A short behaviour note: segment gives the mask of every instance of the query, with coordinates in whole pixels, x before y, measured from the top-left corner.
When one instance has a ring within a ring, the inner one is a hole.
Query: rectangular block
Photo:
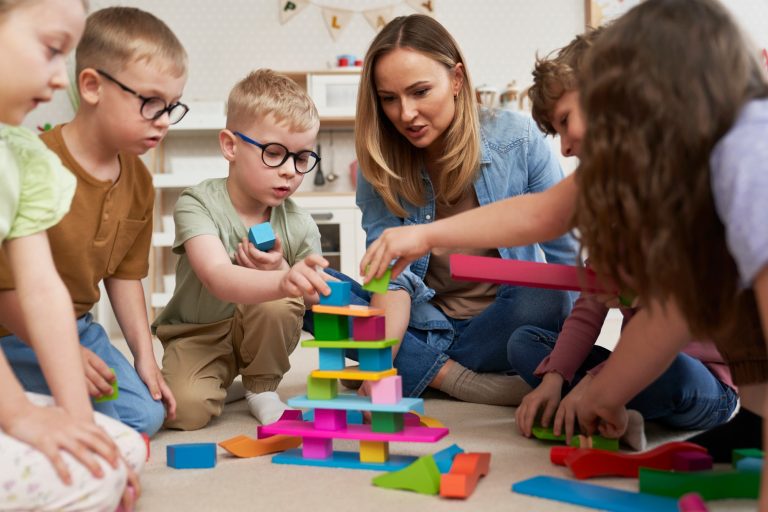
[[[390,433],[396,433],[402,431],[404,427],[403,413],[397,413],[372,411],[371,415],[372,417],[371,426],[371,432]]]
[[[392,351],[390,347],[376,350],[362,350],[358,352],[358,359],[361,371],[383,371],[391,369],[393,364],[392,357]]]
[[[211,468],[216,466],[216,443],[189,443],[187,444],[176,444],[168,445],[166,449],[167,465],[174,468],[179,469]]]
[[[708,470],[713,468],[713,457],[706,453],[695,451],[684,451],[682,452],[674,453],[672,456],[672,469],[679,471],[699,471]]]
[[[354,394],[341,393],[331,400],[310,400],[306,396],[302,395],[290,398],[287,403],[290,407],[305,408],[333,408],[346,410],[367,411],[400,412],[405,413],[409,411],[424,412],[423,399],[417,398],[404,398],[394,404],[373,403],[371,398]],[[420,424],[417,416],[414,425]]]
[[[387,292],[389,283],[391,279],[391,268],[388,268],[381,277],[372,279],[371,281],[363,285],[363,289],[375,293],[382,293],[382,294]]]
[[[338,384],[337,380],[333,379],[314,378],[311,374],[307,379],[307,397],[311,400],[331,400],[338,395]]]
[[[402,376],[392,376],[376,381],[371,381],[370,386],[370,392],[371,402],[374,404],[398,404],[402,399]]]
[[[313,339],[315,340],[306,340],[301,342],[301,346],[304,348],[337,348],[363,350],[371,350],[389,347],[396,345],[400,340],[392,339],[380,341],[369,341],[363,342],[348,340],[336,340],[332,341]]]
[[[346,410],[326,409],[321,409],[319,408],[314,410],[314,425],[317,430],[336,431],[345,429],[347,425],[346,418]]]
[[[351,283],[344,281],[328,281],[326,284],[330,287],[331,291],[330,295],[326,296],[320,294],[319,299],[319,303],[324,305],[339,306],[347,306],[350,304],[351,290]]]
[[[406,426],[399,433],[373,432],[370,425],[360,425],[348,424],[346,429],[339,431],[323,431],[315,429],[311,423],[300,421],[280,421],[260,428],[261,435],[275,435],[280,434],[301,437],[305,440],[309,438],[334,439],[347,439],[373,441],[406,442],[433,443],[438,441],[447,435],[449,431],[447,428],[439,428],[415,426]]]
[[[310,459],[327,459],[332,455],[333,451],[332,446],[333,439],[309,438],[303,439],[302,453],[305,458]]]
[[[353,317],[353,339],[357,341],[379,341],[385,339],[385,316],[373,316],[371,317]]]
[[[383,463],[387,461],[389,457],[389,442],[365,441],[360,441],[360,462],[370,462]]]
[[[261,251],[270,251],[274,246],[276,241],[274,232],[269,222],[264,222],[250,227],[248,235],[249,241]]]
[[[345,368],[345,362],[344,351],[339,348],[319,348],[319,368],[322,370],[340,370]]]
[[[382,472],[399,470],[413,463],[417,458],[413,456],[399,455],[391,455],[387,461],[382,463],[368,462],[360,462],[358,452],[334,451],[330,457],[325,459],[307,459],[303,458],[300,450],[288,450],[273,457],[272,462],[276,464],[285,464],[306,466],[327,467],[333,467],[351,469],[373,470]]]
[[[349,321],[347,317],[333,314],[314,313],[313,317],[314,329],[314,334],[316,338],[329,341],[344,340],[349,340]]]
[[[385,377],[396,375],[397,371],[394,367],[387,370],[375,372],[376,371],[365,371],[361,370],[356,367],[349,367],[342,370],[333,371],[315,370],[311,372],[311,376],[320,379],[337,379],[360,380],[379,380]]]
[[[317,304],[311,307],[314,313],[319,313],[341,315],[356,317],[364,317],[379,316],[384,314],[384,310],[379,308],[372,308],[368,306],[357,305],[341,306],[334,306]]]
[[[116,377],[115,377],[111,384],[112,388],[112,392],[108,395],[104,395],[93,398],[94,403],[98,403],[116,400],[119,396],[119,390],[118,381]],[[113,368],[109,368],[114,376],[115,372]]]

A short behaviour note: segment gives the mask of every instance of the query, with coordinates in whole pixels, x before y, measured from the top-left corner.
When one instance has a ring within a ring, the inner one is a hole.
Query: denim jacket
[[[522,194],[544,191],[563,179],[563,173],[549,145],[530,117],[520,114],[502,110],[481,112],[481,169],[474,183],[474,187],[480,206]],[[370,245],[385,229],[397,226],[428,223],[434,220],[436,208],[434,193],[427,171],[422,169],[427,199],[424,207],[401,202],[407,213],[407,218],[399,218],[389,210],[380,196],[358,171],[356,202],[362,212],[362,225],[366,233],[366,245]],[[451,329],[451,325],[440,310],[429,303],[436,292],[423,282],[431,255],[427,254],[414,262],[390,284],[390,289],[404,289],[411,295],[411,307],[410,326],[427,331]],[[566,264],[575,264],[577,256],[577,244],[570,234],[551,241],[527,246],[498,248],[501,258]],[[503,285],[498,292],[503,293]],[[491,225],[485,229],[494,229]]]

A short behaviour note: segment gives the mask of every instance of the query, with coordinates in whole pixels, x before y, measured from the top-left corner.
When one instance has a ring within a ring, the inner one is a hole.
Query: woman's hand
[[[364,282],[368,283],[371,279],[381,277],[390,265],[393,259],[397,259],[392,269],[392,279],[400,274],[411,262],[428,253],[432,249],[426,238],[427,225],[415,225],[391,228],[384,230],[380,237],[370,245],[360,264],[360,271],[364,278]]]
[[[550,372],[545,374],[540,384],[532,391],[525,396],[516,411],[515,417],[518,428],[521,434],[527,437],[531,436],[535,420],[541,410],[543,411],[541,415],[541,426],[548,427],[557,407],[560,402],[563,382],[563,377],[559,374],[555,372]]]

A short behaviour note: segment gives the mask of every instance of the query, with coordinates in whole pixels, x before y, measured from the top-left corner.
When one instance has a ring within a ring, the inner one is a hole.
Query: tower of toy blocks
[[[287,402],[291,407],[314,410],[314,421],[284,420],[259,428],[259,437],[281,434],[302,437],[302,449],[289,450],[273,457],[272,461],[276,463],[390,471],[409,466],[417,457],[389,455],[389,442],[416,442],[435,443],[448,434],[448,428],[436,428],[407,423],[404,419],[409,411],[423,412],[423,399],[402,398],[402,381],[392,363],[392,347],[398,341],[385,339],[383,310],[362,306],[350,305],[350,283],[329,282],[332,292],[313,308],[316,339],[302,342],[302,347],[319,349],[319,369],[311,372],[307,381],[307,395],[292,398]],[[367,381],[371,396],[338,393],[338,379]],[[333,439],[359,440],[359,452],[333,451]],[[349,411],[370,411],[372,420],[370,425],[352,424],[347,420],[347,413]],[[359,367],[345,367],[345,352],[348,348],[357,350]],[[350,338],[350,318],[353,326]]]

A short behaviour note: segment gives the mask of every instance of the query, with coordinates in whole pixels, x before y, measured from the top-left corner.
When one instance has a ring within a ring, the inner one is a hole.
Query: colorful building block
[[[384,314],[384,310],[383,309],[360,305],[336,306],[316,304],[312,308],[313,313],[329,314],[356,317],[363,317],[380,316]]]
[[[387,377],[378,381],[370,381],[370,395],[372,404],[398,404],[402,399],[402,376],[395,376]]]
[[[385,471],[393,471],[405,468],[415,461],[416,457],[404,455],[390,455],[388,460],[384,462],[364,462],[360,461],[359,452],[343,451],[334,451],[329,458],[321,459],[304,459],[300,450],[288,450],[273,456],[272,462],[278,464],[285,464],[305,466],[342,468],[347,469]]]
[[[377,341],[385,339],[385,316],[373,316],[371,317],[353,317],[353,339],[356,341]]]
[[[392,351],[390,347],[376,350],[360,350],[358,353],[358,358],[360,370],[377,372],[391,369],[393,364]]]
[[[434,454],[433,457],[440,473],[443,474],[450,472],[455,456],[460,453],[464,453],[464,450],[456,444],[454,444]]]
[[[713,500],[735,498],[755,499],[758,497],[761,474],[756,472],[744,472],[735,470],[692,472],[681,472],[653,469],[642,467],[639,472],[639,490],[644,493],[677,498],[691,492],[697,492],[706,500]]]
[[[314,313],[313,317],[314,327],[314,334],[317,339],[332,341],[349,339],[349,321],[346,317],[333,314]]]
[[[323,370],[315,370],[311,372],[311,376],[320,379],[336,379],[359,380],[379,380],[391,376],[396,375],[397,371],[394,367],[387,370],[379,371],[364,371],[356,367],[348,367],[342,370],[327,371]]]
[[[764,459],[764,453],[762,450],[755,448],[742,448],[740,449],[734,449],[732,452],[732,463],[735,465],[740,459],[750,457],[748,458],[753,458]]]
[[[736,470],[742,471],[746,471],[761,472],[764,464],[764,460],[760,458],[746,457],[738,460],[734,466]]]
[[[245,435],[241,435],[218,443],[221,447],[234,456],[240,458],[250,458],[268,454],[278,453],[290,449],[296,448],[302,444],[302,438],[282,435],[276,435],[261,439],[253,439]]]
[[[346,421],[348,425],[361,425],[364,423],[363,419],[363,415],[361,411],[357,410],[346,409]],[[315,405],[308,405],[305,407],[323,407],[323,404],[333,404],[334,400],[325,400],[311,401],[318,403]],[[305,421],[310,422],[314,422],[314,409],[309,411],[305,412]],[[301,398],[307,398],[304,394]]]
[[[677,503],[675,499],[622,490],[548,476],[538,476],[512,485],[512,491],[522,494],[604,510],[608,510],[616,512],[678,512]]]
[[[372,462],[383,463],[387,461],[389,457],[389,442],[364,441],[360,441],[360,462]]]
[[[305,438],[303,441],[302,454],[304,458],[315,459],[325,459],[331,456],[333,451],[333,439],[311,438]]]
[[[445,428],[445,425],[439,420],[422,414],[419,412],[414,412],[415,415],[418,416],[419,424],[426,427],[439,428]]]
[[[696,451],[686,451],[682,452],[673,453],[672,460],[672,469],[678,471],[700,471],[712,469],[713,465],[713,458],[707,453]]]
[[[571,440],[571,446],[578,448],[592,448],[613,451],[618,451],[618,447],[619,443],[618,439],[609,439],[598,435],[586,436],[573,436]],[[539,440],[563,441],[567,440],[565,434],[555,435],[551,427],[534,426],[531,433]]]
[[[360,425],[347,424],[347,428],[339,431],[324,431],[315,429],[313,425],[302,421],[280,421],[260,428],[263,434],[281,434],[301,437],[305,440],[309,438],[366,440],[367,441],[407,442],[428,443],[434,443],[445,437],[449,432],[447,428],[432,428],[416,426],[407,426],[398,432],[376,432],[372,430],[371,425],[364,424]]]
[[[150,439],[148,434],[144,432],[140,433],[145,443],[146,449],[146,457],[145,461],[149,461],[150,455]]]
[[[338,395],[338,382],[334,379],[316,378],[311,375],[307,379],[307,397],[312,400],[316,399],[319,400],[330,400],[334,398]]]
[[[98,396],[93,399],[94,403],[99,403],[116,400],[119,396],[119,392],[118,381],[114,369],[110,367],[110,370],[115,377],[111,383],[112,391],[110,394]]]
[[[394,489],[409,490],[423,494],[434,495],[438,494],[440,487],[440,474],[434,461],[431,456],[427,455],[419,458],[406,468],[396,471],[377,476],[371,482],[378,487]]]
[[[467,499],[474,491],[480,478],[485,476],[489,473],[491,453],[485,452],[482,453],[460,453],[456,455],[453,464],[449,473],[441,475],[440,490],[440,496],[445,497]]]
[[[340,393],[337,397],[331,400],[312,400],[303,395],[289,399],[288,403],[291,407],[306,408],[323,408],[328,409],[333,408],[346,410],[369,411],[396,412],[405,413],[409,411],[423,411],[423,399],[415,398],[405,398],[394,404],[381,404],[373,403],[369,397],[354,394]],[[417,416],[414,416],[415,420],[414,426],[421,425]]]
[[[351,283],[347,281],[327,281],[326,283],[332,292],[328,295],[319,294],[319,303],[324,305],[341,306],[347,306],[350,304],[351,290]]]
[[[285,420],[298,421],[302,421],[302,411],[294,409],[285,409],[276,423]],[[270,437],[275,434],[267,434],[262,432],[262,428],[266,425],[258,425],[256,430],[257,434],[257,439],[264,439]]]
[[[337,348],[363,350],[372,350],[394,346],[400,341],[396,339],[392,339],[380,341],[373,341],[362,343],[346,339],[344,340],[336,340],[332,341],[320,340],[305,340],[301,342],[301,346],[305,348]]]
[[[261,251],[269,251],[274,247],[276,240],[273,230],[269,222],[265,222],[252,226],[249,230],[248,235],[249,241]]]
[[[176,469],[211,468],[216,466],[216,443],[189,443],[187,444],[176,444],[168,445],[166,450],[167,460],[167,465]]]
[[[704,500],[698,493],[690,493],[682,496],[678,501],[679,512],[708,512],[708,509]]]
[[[707,453],[704,448],[693,443],[679,442],[673,442],[664,444],[652,450],[637,454],[626,454],[593,449],[579,449],[575,450],[565,458],[565,464],[572,472],[576,478],[581,479],[597,477],[614,476],[633,478],[637,477],[639,468],[673,469],[673,457],[675,453],[684,452],[694,452]]]
[[[331,348],[319,348],[319,368],[322,370],[341,370],[345,368],[345,358],[343,349]]]
[[[319,430],[335,431],[345,429],[347,425],[346,418],[347,418],[346,411],[338,409],[325,409],[319,408],[314,410],[314,419],[313,423],[315,428]]]
[[[380,293],[382,294],[387,292],[389,283],[391,279],[392,268],[388,268],[381,277],[372,279],[372,280],[362,286],[364,289],[373,293]]]
[[[373,411],[371,414],[371,432],[393,433],[402,431],[404,426],[403,413],[383,412]]]

